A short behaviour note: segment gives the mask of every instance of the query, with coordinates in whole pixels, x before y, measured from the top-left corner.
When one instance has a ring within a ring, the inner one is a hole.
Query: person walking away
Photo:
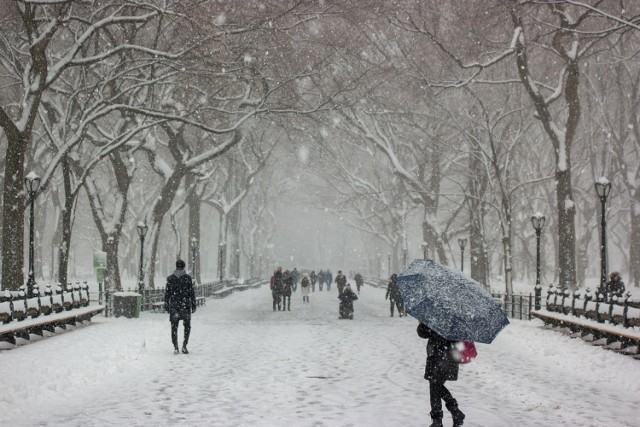
[[[456,381],[458,376],[458,364],[453,355],[455,342],[449,341],[444,338],[422,323],[420,323],[417,329],[417,333],[421,338],[428,339],[427,348],[427,355],[424,378],[429,381],[431,413],[430,414],[432,421],[431,427],[443,427],[442,420],[443,416],[442,405],[442,400],[444,400],[447,409],[451,412],[453,419],[453,426],[458,427],[463,425],[465,416],[459,408],[456,400],[445,386],[445,381]]]
[[[183,338],[182,353],[189,354],[187,347],[191,328],[191,316],[196,310],[196,304],[195,291],[192,278],[185,271],[185,262],[182,260],[176,260],[176,270],[167,278],[164,299],[164,308],[170,314],[171,332],[171,337],[174,348],[174,354],[179,354],[178,339],[178,331],[179,321],[183,320],[184,333]]]
[[[290,311],[290,305],[293,286],[293,277],[289,271],[284,271],[284,282],[282,296],[283,294],[282,311]]]
[[[390,303],[390,317],[394,317],[394,305],[397,307],[399,316],[402,317],[404,314],[404,304],[398,287],[396,282],[397,278],[397,274],[392,274],[388,283],[387,291],[385,296],[385,300],[389,299]]]
[[[282,294],[284,287],[283,278],[282,267],[278,267],[274,274],[273,281],[272,295],[273,301],[273,311],[276,311],[276,306],[278,311],[282,310],[281,309],[281,300]]]
[[[342,270],[339,270],[337,275],[335,279],[335,283],[337,284],[337,289],[338,287],[339,294],[342,294],[346,286],[347,282],[346,276],[342,274]]]
[[[354,311],[353,301],[358,300],[358,296],[351,290],[350,284],[347,284],[342,293],[339,294],[338,299],[340,299],[339,310],[339,319],[353,319]]]
[[[356,283],[357,292],[359,295],[360,291],[360,290],[363,285],[363,276],[358,272],[357,272],[354,277],[354,279]]]
[[[315,284],[318,278],[316,272],[315,274],[315,270],[312,270],[309,276],[311,288],[315,288]]]
[[[300,279],[300,273],[295,266],[292,272],[293,284],[293,292],[296,292],[297,290],[298,283]]]
[[[318,283],[321,288],[324,283],[325,279],[325,274],[322,269],[318,272],[317,279]],[[312,292],[315,292],[315,285],[316,284],[312,283]]]
[[[301,287],[301,292],[304,304],[306,302],[309,303],[309,298],[311,285],[308,273],[304,273],[302,279],[300,283]]]
[[[621,276],[619,272],[615,271],[610,273],[610,280],[605,284],[605,288],[607,297],[607,301],[611,301],[614,296],[619,298],[623,297],[625,291],[625,287],[624,282],[621,281]]]
[[[330,270],[327,270],[325,274],[325,280],[327,287],[327,291],[330,291],[330,287],[333,280],[333,276]]]

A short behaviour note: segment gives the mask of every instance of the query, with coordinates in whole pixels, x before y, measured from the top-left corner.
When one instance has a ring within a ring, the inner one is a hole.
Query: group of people
[[[297,290],[297,284],[300,276],[296,267],[291,271],[282,269],[282,267],[278,267],[274,273],[270,280],[270,288],[272,292],[273,306],[273,311],[291,311],[291,294]]]
[[[333,281],[333,276],[332,272],[328,269],[324,272],[321,268],[317,274],[313,269],[309,274],[311,288],[311,292],[315,292],[316,282],[318,285],[319,291],[323,291],[323,286],[326,284],[327,291],[330,291],[331,285]]]

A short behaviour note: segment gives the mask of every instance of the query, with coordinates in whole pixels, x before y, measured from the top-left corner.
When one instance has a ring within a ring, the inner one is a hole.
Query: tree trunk
[[[60,243],[58,246],[58,281],[63,285],[68,282],[68,265],[69,253],[72,231],[72,222],[76,196],[77,193],[72,193],[71,184],[71,172],[68,158],[62,159],[61,168],[63,177],[64,199],[64,207],[62,213],[60,235]]]
[[[636,189],[633,192],[633,197],[631,201],[631,227],[630,246],[629,250],[630,258],[629,284],[633,283],[635,287],[640,287],[640,206],[640,190]]]
[[[5,130],[7,137],[7,147],[4,171],[3,208],[2,206],[3,218],[2,251],[2,276],[1,281],[3,289],[16,290],[25,283],[24,268],[24,207],[25,203],[24,188],[24,166],[26,143],[23,134],[13,135]]]
[[[575,219],[575,208],[573,201],[571,182],[570,166],[569,164],[566,171],[558,171],[556,174],[556,183],[558,215],[559,268],[559,284],[570,289],[576,289],[575,250],[575,231],[574,227]]]
[[[196,238],[195,256],[194,256],[193,252],[190,256],[190,261],[195,257],[195,265],[191,266],[191,270],[197,283],[202,283],[201,278],[201,236],[200,232],[201,210],[202,201],[195,185],[193,189],[188,196],[188,210],[189,232],[188,230],[189,245],[191,245],[191,239]],[[187,183],[187,187],[189,187],[189,183]]]

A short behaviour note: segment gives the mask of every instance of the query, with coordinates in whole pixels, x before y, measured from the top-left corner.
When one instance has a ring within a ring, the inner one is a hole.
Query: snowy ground
[[[140,319],[94,318],[94,324],[12,350],[0,351],[3,391],[0,395],[0,424],[7,426],[285,426],[423,426],[428,424],[428,383],[422,379],[426,344],[415,333],[416,321],[411,318],[390,318],[383,290],[365,286],[355,306],[355,320],[337,320],[337,291],[312,293],[310,304],[302,305],[300,294],[294,295],[291,312],[273,312],[267,286],[234,294],[224,300],[210,300],[194,314],[190,354],[173,356],[167,314],[143,313]],[[640,426],[640,362],[543,329],[540,322],[513,321],[491,345],[478,345],[479,357],[472,363],[461,367],[459,381],[447,384],[467,416],[465,426]],[[445,414],[445,425],[451,425],[449,414]]]

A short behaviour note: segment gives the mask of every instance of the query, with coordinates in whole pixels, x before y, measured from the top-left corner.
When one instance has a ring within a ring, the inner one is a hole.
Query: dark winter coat
[[[284,280],[283,273],[279,271],[277,271],[274,275],[274,279],[273,292],[277,295],[282,295],[282,294],[284,290]]]
[[[167,281],[164,298],[165,308],[170,315],[172,319],[177,319],[190,320],[192,314],[196,309],[196,302],[194,285],[191,277],[183,270],[176,270],[173,274],[167,277]]]
[[[623,284],[625,283],[620,280],[616,280],[618,281],[610,281],[606,282],[605,287],[607,293],[607,297],[610,298],[613,296],[622,297],[624,293],[625,289],[625,285]]]
[[[346,276],[342,274],[338,274],[335,279],[335,281],[338,287],[341,287],[343,290],[347,283],[347,281]]]
[[[453,355],[455,342],[447,340],[425,325],[421,323],[417,329],[417,333],[421,338],[428,339],[427,348],[427,357],[424,378],[430,381],[438,383],[443,383],[446,381],[457,381],[459,366]]]
[[[401,301],[402,299],[398,286],[397,286],[395,278],[393,278],[389,281],[386,294],[385,299],[389,299],[392,301]]]
[[[310,274],[310,280],[312,284],[315,284],[317,280],[317,276],[314,270]]]
[[[354,279],[356,283],[357,286],[362,286],[363,284],[363,276],[359,273],[357,273],[354,277]]]
[[[324,283],[325,279],[325,273],[321,270],[317,275],[317,279],[319,283]]]
[[[343,292],[339,294],[338,299],[340,299],[340,304],[339,309],[341,317],[346,317],[351,314],[352,314],[354,310],[353,305],[353,301],[358,300],[358,297],[348,286]]]
[[[289,297],[292,295],[293,279],[290,274],[284,279],[283,291],[283,295]]]

